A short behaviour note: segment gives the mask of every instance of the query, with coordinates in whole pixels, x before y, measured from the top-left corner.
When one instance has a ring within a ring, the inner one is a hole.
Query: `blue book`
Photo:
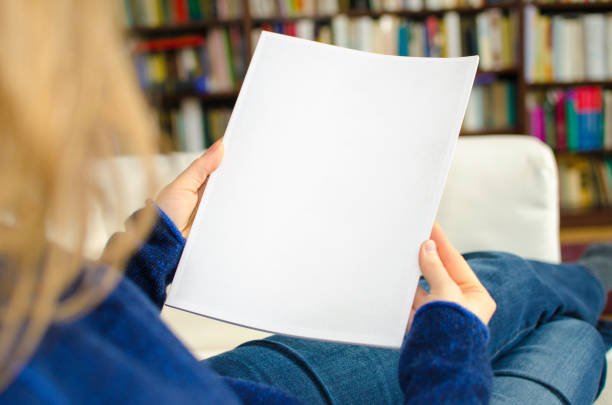
[[[398,45],[397,43],[398,51],[398,56],[409,56],[409,32],[407,24],[401,24],[398,29]]]

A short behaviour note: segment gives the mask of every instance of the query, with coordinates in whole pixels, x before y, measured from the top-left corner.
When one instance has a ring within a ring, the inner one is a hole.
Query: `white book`
[[[478,51],[480,58],[480,67],[484,70],[493,70],[493,57],[492,52],[490,31],[489,18],[487,12],[483,12],[476,15],[476,21],[477,41],[478,47]]]
[[[392,15],[382,15],[378,21],[378,27],[377,42],[374,52],[390,55],[398,55],[398,42],[399,18]]]
[[[425,9],[430,10],[438,10],[442,9],[443,6],[442,1],[444,0],[424,0],[425,4]]]
[[[409,50],[410,56],[422,57],[425,56],[425,34],[426,36],[425,28],[425,24],[421,22],[413,22],[410,26],[410,37]]]
[[[299,19],[296,24],[296,33],[298,37],[305,39],[311,40],[315,40],[315,24],[314,20],[310,19]]]
[[[341,47],[350,48],[351,46],[350,37],[350,23],[349,19],[346,15],[342,14],[334,17],[331,22],[332,29],[333,39],[334,44]]]
[[[405,0],[405,8],[410,11],[421,11],[423,8],[423,0]]]
[[[186,98],[181,101],[180,108],[180,112],[182,143],[186,152],[196,152],[204,149],[204,128],[202,108],[198,99],[192,98]]]
[[[536,78],[535,71],[536,36],[535,34],[538,17],[537,9],[534,6],[530,5],[525,8],[524,12],[525,18],[523,31],[524,39],[524,68],[525,80],[529,83],[534,82]]]
[[[569,46],[573,54],[571,66],[571,80],[579,81],[580,80],[584,80],[585,76],[585,69],[584,50],[585,46],[584,41],[584,28],[580,20],[576,18],[571,20],[572,33]]]
[[[606,77],[606,18],[604,14],[594,13],[596,14],[586,14],[582,16],[584,35],[585,67],[585,74],[587,79],[592,80],[604,80]]]
[[[356,42],[357,43],[353,44],[355,48],[361,50],[365,51],[372,52],[374,48],[375,30],[375,22],[371,17],[367,16],[362,16],[354,20],[356,25],[356,30],[357,34],[356,38]]]
[[[461,39],[460,22],[460,18],[458,13],[454,11],[445,13],[443,18],[445,30],[445,39],[447,46],[447,57],[461,57]]]
[[[482,87],[478,86],[474,86],[471,93],[468,105],[463,123],[463,128],[466,130],[476,130],[481,129],[479,122],[480,118],[479,117],[483,115],[483,112],[479,110],[480,106],[479,100],[482,95]]]
[[[420,273],[417,256],[421,242],[429,238],[477,68],[478,57],[437,59],[379,55],[263,32],[242,86],[224,138],[225,155],[220,167],[211,175],[182,256],[168,298],[167,305],[206,316],[262,330],[301,337],[397,348],[401,347]]]

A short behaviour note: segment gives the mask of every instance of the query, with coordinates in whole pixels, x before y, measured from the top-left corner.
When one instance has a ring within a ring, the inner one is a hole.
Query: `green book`
[[[188,9],[189,19],[193,21],[198,21],[202,19],[202,11],[201,9],[199,0],[188,0]]]
[[[516,95],[516,88],[514,82],[506,82],[506,94],[507,122],[509,127],[512,127],[516,125],[516,106],[517,102]]]
[[[238,79],[236,73],[234,66],[233,59],[231,41],[229,35],[228,29],[223,29],[222,34],[223,32],[223,40],[225,52],[226,62],[226,66],[227,66],[232,88],[234,88]]]
[[[551,148],[556,149],[557,145],[556,127],[555,114],[555,109],[554,102],[552,99],[552,95],[548,93],[543,103],[544,115],[545,132],[546,142]]]
[[[574,151],[578,150],[578,119],[576,111],[575,97],[575,93],[572,89],[567,93],[566,102],[566,111],[567,133],[567,138],[568,148],[570,151]]]
[[[171,8],[171,3],[170,5],[171,0],[161,0],[162,22],[164,24],[169,24],[173,22]]]

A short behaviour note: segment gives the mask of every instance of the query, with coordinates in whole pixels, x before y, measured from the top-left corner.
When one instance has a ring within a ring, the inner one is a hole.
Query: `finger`
[[[418,309],[426,303],[426,301],[428,294],[422,287],[418,286],[415,295],[412,306],[413,310],[417,310]]]
[[[454,284],[455,284],[449,275],[438,255],[435,242],[432,240],[428,240],[422,244],[419,255],[419,264],[423,275],[429,284],[431,291],[438,291]]]
[[[436,222],[432,230],[431,238],[436,243],[439,256],[447,271],[450,276],[458,285],[473,284],[481,285],[480,282],[469,265],[448,239],[440,225]]]
[[[406,333],[408,333],[411,328],[412,324],[413,324],[414,316],[416,311],[413,308],[410,313],[409,319],[406,328]]]
[[[220,164],[224,153],[224,146],[221,139],[219,139],[200,157],[193,161],[191,165],[177,177],[176,182],[179,186],[194,192],[198,191],[208,177]]]

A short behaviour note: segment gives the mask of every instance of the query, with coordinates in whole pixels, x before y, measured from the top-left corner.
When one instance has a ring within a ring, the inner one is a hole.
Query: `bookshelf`
[[[297,2],[286,0],[199,0],[124,0],[124,5],[131,8],[132,15],[128,19],[128,36],[134,41],[153,41],[162,38],[192,35],[208,37],[211,32],[240,31],[242,45],[237,49],[231,49],[232,54],[239,54],[245,67],[240,73],[240,61],[229,61],[236,76],[231,87],[212,89],[177,89],[170,91],[159,89],[147,91],[149,99],[156,109],[170,113],[159,116],[163,129],[174,130],[173,124],[184,100],[201,104],[203,111],[203,125],[208,129],[212,120],[218,133],[213,136],[207,135],[206,143],[213,141],[223,129],[223,122],[237,97],[244,71],[251,57],[256,30],[265,29],[299,35],[299,25],[305,22],[306,31],[312,33],[312,39],[331,42],[339,17],[346,18],[352,25],[354,21],[365,21],[374,24],[391,15],[394,24],[412,29],[419,24],[427,29],[430,22],[442,26],[450,22],[444,18],[451,13],[460,20],[462,41],[466,39],[464,29],[465,21],[477,21],[483,15],[488,15],[490,19],[505,19],[509,29],[512,63],[494,63],[479,69],[473,98],[481,97],[480,108],[475,114],[486,119],[470,121],[468,114],[465,121],[474,125],[462,129],[462,136],[482,136],[490,134],[534,134],[534,98],[538,109],[542,97],[552,92],[570,92],[574,89],[589,87],[612,90],[612,74],[602,77],[580,77],[568,75],[561,81],[556,71],[546,77],[535,77],[528,47],[533,46],[533,15],[551,26],[556,23],[578,19],[583,15],[612,15],[612,2],[607,1],[583,3],[550,2],[463,0],[304,0]],[[612,227],[612,199],[605,204],[591,201],[589,207],[562,207],[561,224],[563,228],[594,226]],[[561,166],[567,161],[586,159],[601,162],[612,161],[612,145],[606,144],[595,150],[558,145],[556,141],[551,144]],[[182,2],[186,8],[195,3],[201,4],[200,19],[182,16],[182,22],[175,22],[181,17],[175,13],[168,17],[166,8]],[[252,8],[263,4],[267,6],[274,4],[289,7],[270,14]],[[219,8],[211,15],[205,16],[204,8],[221,2],[230,4],[224,11]],[[291,4],[308,4],[309,8],[301,13],[290,10]],[[158,15],[152,17],[152,11],[144,9],[148,3],[160,5]],[[183,148],[184,142],[166,142],[167,148]],[[214,114],[217,108],[222,116],[211,119],[207,114]],[[371,5],[389,6],[393,9],[375,9]],[[493,116],[507,118],[500,120],[485,118]],[[539,134],[543,141],[551,141],[546,136]],[[466,54],[466,47],[462,44],[461,54]],[[555,50],[545,50],[549,53],[551,59]],[[479,36],[476,28],[472,35]],[[494,106],[505,105],[501,110]],[[481,63],[486,58],[481,53]],[[414,7],[419,2],[423,7]],[[609,16],[606,23],[612,24]],[[499,102],[501,96],[505,103]]]

